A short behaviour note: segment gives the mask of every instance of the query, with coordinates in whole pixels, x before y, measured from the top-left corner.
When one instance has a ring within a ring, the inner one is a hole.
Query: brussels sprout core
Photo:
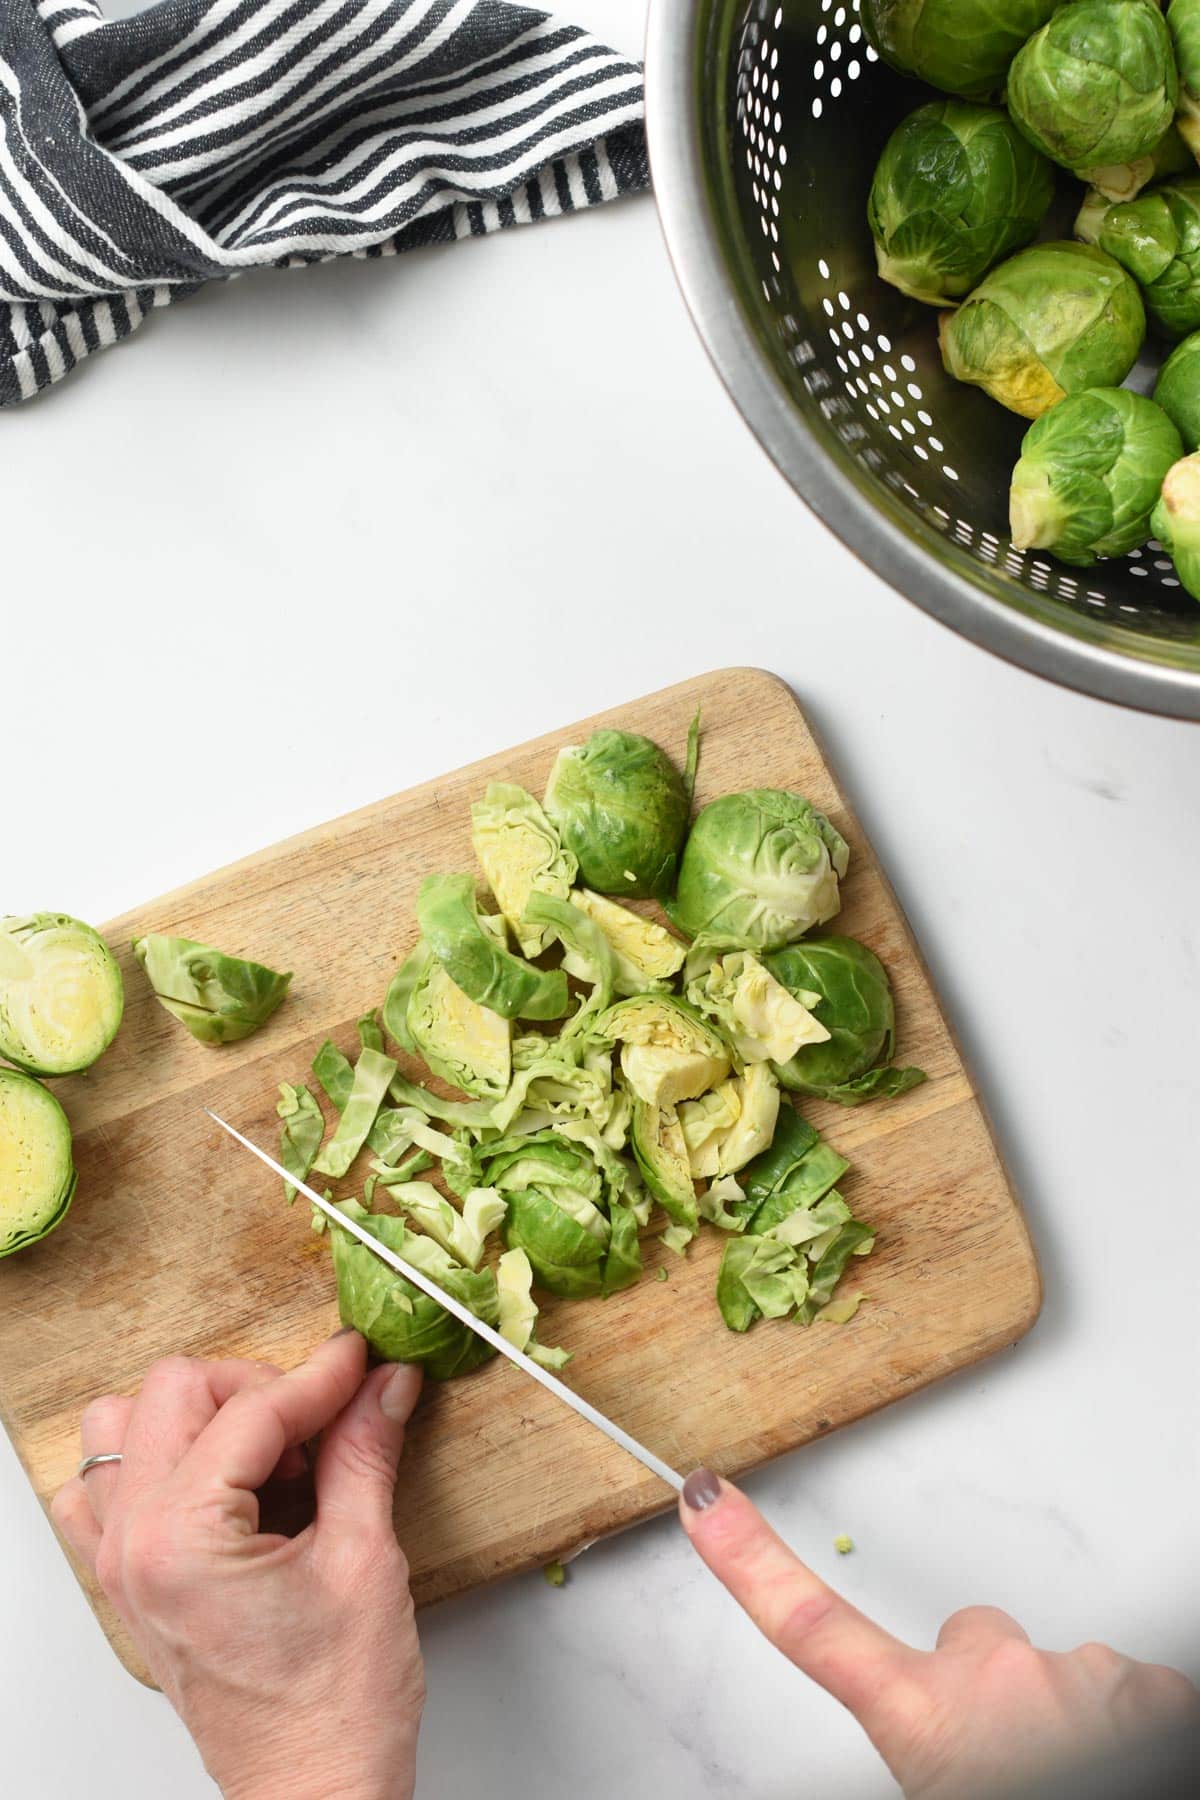
[[[70,1129],[64,1111],[52,1094],[38,1082],[16,1070],[0,1068],[0,1259],[21,1250],[47,1236],[66,1216],[76,1184]]]
[[[55,1076],[81,1071],[93,1064],[115,1037],[122,1018],[124,999],[120,969],[100,936],[90,927],[66,915],[45,913],[23,918],[0,918],[0,1055],[30,1073]]]
[[[1151,523],[1154,533],[1173,557],[1180,582],[1194,598],[1200,599],[1200,453],[1194,453],[1177,462],[1167,473],[1159,502],[1153,512]]]

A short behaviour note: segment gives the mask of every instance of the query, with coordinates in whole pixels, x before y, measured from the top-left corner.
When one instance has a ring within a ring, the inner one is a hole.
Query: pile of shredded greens
[[[542,804],[518,785],[494,782],[471,810],[472,845],[495,910],[481,904],[473,872],[430,875],[416,898],[418,940],[391,980],[381,1008],[360,1018],[356,1061],[327,1040],[311,1069],[337,1120],[327,1137],[325,1112],[308,1086],[284,1083],[279,1102],[282,1164],[298,1179],[362,1180],[361,1194],[335,1203],[547,1368],[561,1368],[570,1353],[538,1342],[535,1291],[571,1299],[607,1296],[639,1281],[642,1235],[661,1215],[663,1243],[682,1257],[703,1225],[728,1234],[715,1294],[725,1324],[742,1333],[760,1318],[847,1321],[859,1302],[833,1297],[851,1258],[868,1254],[875,1237],[837,1190],[850,1165],[794,1109],[785,1088],[854,1105],[903,1092],[924,1078],[919,1070],[889,1068],[895,1022],[890,987],[879,960],[852,939],[807,935],[835,914],[850,851],[828,820],[799,795],[762,789],[716,799],[688,826],[698,749],[697,718],[682,773],[649,739],[609,730],[559,754]],[[341,1316],[385,1359],[421,1362],[438,1379],[464,1373],[492,1355],[490,1348],[353,1238],[337,1228],[330,1232]],[[654,895],[690,942],[620,900]]]

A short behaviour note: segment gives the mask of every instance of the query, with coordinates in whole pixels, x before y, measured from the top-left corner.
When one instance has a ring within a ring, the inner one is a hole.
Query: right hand
[[[773,1645],[853,1713],[910,1800],[970,1800],[1045,1770],[1058,1760],[1078,1760],[1200,1713],[1200,1694],[1185,1676],[1167,1667],[1138,1663],[1096,1643],[1062,1654],[1036,1650],[1020,1625],[1000,1610],[980,1605],[955,1613],[942,1627],[933,1653],[918,1652],[891,1636],[826,1585],[793,1554],[739,1490],[704,1469],[687,1478],[680,1506],[681,1521],[695,1549]]]

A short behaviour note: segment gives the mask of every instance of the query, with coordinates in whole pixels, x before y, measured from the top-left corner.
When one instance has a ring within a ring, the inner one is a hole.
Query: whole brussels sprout
[[[639,734],[607,729],[595,731],[582,746],[567,746],[558,754],[542,802],[566,849],[576,858],[583,884],[597,892],[632,897],[660,897],[670,891],[690,808],[690,797],[681,773],[658,746]]]
[[[1178,576],[1188,593],[1200,601],[1200,453],[1193,453],[1175,464],[1168,472],[1163,484],[1161,497],[1151,516],[1152,531],[1173,558]]]
[[[982,98],[1000,88],[1012,58],[1029,37],[1049,18],[1059,0],[861,0],[860,16],[868,38],[883,59],[903,73],[913,75],[946,93]]]
[[[787,1062],[776,1064],[776,1074],[784,1087],[853,1107],[877,1097],[895,1097],[925,1080],[921,1069],[885,1067],[893,1054],[895,1015],[890,983],[882,962],[865,944],[847,937],[832,935],[811,938],[774,954],[767,961],[772,974],[791,992],[819,996],[811,1010],[828,1032],[827,1040],[802,1045]]]
[[[674,922],[691,938],[703,933],[733,939],[755,952],[778,949],[835,915],[840,906],[838,879],[846,873],[850,849],[826,817],[802,796],[777,789],[757,789],[723,796],[700,810],[683,850],[676,895],[668,910]]]
[[[902,122],[888,139],[875,172],[867,206],[880,276],[911,297],[932,305],[945,305],[965,296],[995,262],[1033,238],[1053,196],[1052,166],[1024,139],[1001,109],[948,100],[921,107]]]
[[[1179,77],[1178,120],[1179,131],[1195,156],[1200,157],[1200,0],[1172,0],[1166,11],[1166,21],[1173,43]]]
[[[1200,332],[1195,332],[1178,344],[1161,366],[1154,391],[1153,399],[1168,414],[1181,434],[1185,450],[1190,451],[1200,450]]]
[[[1147,541],[1151,533],[1150,518],[1167,472],[1183,451],[1179,434],[1168,415],[1152,401],[1125,388],[1098,388],[1070,396],[1031,426],[1023,441],[1009,496],[1012,540],[1017,549],[1048,548],[1061,561],[1085,567],[1100,558],[1121,555]]]
[[[1152,152],[1172,123],[1179,86],[1170,34],[1154,0],[1075,0],[1059,8],[1015,56],[1007,77],[1006,99],[1014,121],[1039,151],[1086,180],[1096,167],[1129,162]]]
[[[1064,241],[1037,244],[1013,256],[993,270],[956,311],[942,315],[938,329],[944,366],[954,378],[979,386],[1011,410],[1034,420],[1070,393],[1089,387],[1120,384],[1135,362],[1145,336],[1145,314],[1137,285],[1120,265],[1093,246]]]
[[[1167,335],[1178,338],[1200,326],[1200,175],[1161,185],[1124,204],[1101,208],[1092,199],[1086,200],[1076,222],[1076,235],[1097,245],[1129,271],[1140,284],[1146,308]]]

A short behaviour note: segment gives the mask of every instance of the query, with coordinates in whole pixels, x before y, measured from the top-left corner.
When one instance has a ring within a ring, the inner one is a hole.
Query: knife
[[[287,1170],[270,1155],[206,1106],[207,1115],[283,1180],[296,1189],[338,1227],[350,1233],[370,1252],[434,1301],[647,1468],[676,1493],[683,1491],[683,1477],[618,1425],[525,1354],[424,1273],[413,1266]]]

